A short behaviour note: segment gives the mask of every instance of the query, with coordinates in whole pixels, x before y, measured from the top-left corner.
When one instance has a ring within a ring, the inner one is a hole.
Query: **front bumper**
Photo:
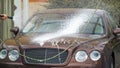
[[[104,68],[98,65],[92,64],[68,64],[67,66],[59,67],[55,67],[43,66],[39,65],[37,66],[29,65],[25,65],[21,63],[4,63],[0,62],[0,68]]]

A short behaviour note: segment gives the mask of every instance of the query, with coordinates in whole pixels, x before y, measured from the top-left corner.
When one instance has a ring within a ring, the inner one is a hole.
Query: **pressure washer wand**
[[[8,19],[13,19],[13,17],[11,16],[7,16]]]

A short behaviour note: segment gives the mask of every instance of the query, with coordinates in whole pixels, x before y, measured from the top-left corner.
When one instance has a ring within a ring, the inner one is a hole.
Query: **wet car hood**
[[[52,38],[50,35],[43,35],[45,36],[39,35],[37,35],[33,34],[35,35],[31,34],[33,35],[22,36],[19,38],[19,42],[23,45],[38,45],[42,46],[47,45],[53,45],[51,46],[58,45],[70,45],[74,43],[80,44],[83,43],[89,43],[93,45],[95,45],[101,43],[105,41],[104,38],[105,40],[104,36],[100,35],[94,35],[80,34],[73,34],[67,35],[56,37],[53,36]],[[7,45],[18,45],[14,39],[9,39],[11,40],[8,40],[4,43]]]

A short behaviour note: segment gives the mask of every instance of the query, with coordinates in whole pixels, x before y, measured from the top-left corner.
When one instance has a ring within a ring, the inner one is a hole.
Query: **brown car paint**
[[[43,46],[39,46],[41,45],[36,43],[31,42],[31,40],[34,36],[35,35],[32,35],[28,36],[22,35],[22,36],[18,34],[18,36],[19,42],[23,45],[17,44],[14,38],[12,39],[6,40],[4,44],[4,47],[8,47],[6,48],[8,51],[12,49],[16,49],[22,54],[24,54],[24,50],[27,49],[48,48],[58,48],[59,45],[59,49],[69,50],[68,51],[68,56],[66,60],[63,64],[29,64],[25,62],[24,57],[23,55],[20,55],[19,59],[17,61],[13,62],[8,59],[8,57],[4,60],[0,60],[0,67],[5,68],[28,68],[26,67],[33,68],[109,68],[111,63],[111,58],[110,56],[114,57],[113,54],[113,49],[115,45],[113,45],[113,40],[115,44],[116,40],[118,42],[117,38],[113,38],[113,35],[109,36],[110,34],[109,35],[110,30],[113,31],[111,30],[113,29],[108,30],[107,28],[109,27],[107,23],[105,27],[106,29],[106,33],[104,35],[100,35],[84,34],[74,34],[60,37],[49,40],[45,42]],[[85,62],[77,62],[75,59],[75,55],[77,51],[82,50],[87,52],[88,56],[92,51],[96,50],[100,52],[101,54],[101,58],[97,61],[92,61],[89,56]],[[76,12],[81,9],[74,10],[76,9],[73,9],[68,11],[68,9],[64,9],[60,10],[59,9],[56,11],[57,10],[47,11],[43,13],[61,13],[61,14],[74,12],[74,11]],[[97,10],[96,13],[104,16],[104,11],[102,10]],[[92,12],[96,10],[90,9],[81,10],[83,11]],[[119,31],[120,32],[119,30],[115,31],[115,32]],[[37,34],[35,34],[36,37]],[[55,44],[56,42],[57,44],[57,45]],[[62,41],[63,40],[65,41]]]

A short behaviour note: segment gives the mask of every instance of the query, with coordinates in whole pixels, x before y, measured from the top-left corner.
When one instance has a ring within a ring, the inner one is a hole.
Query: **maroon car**
[[[120,61],[119,56],[120,58],[120,37],[119,39],[120,29],[116,27],[118,25],[106,11],[97,9],[50,9],[43,12],[38,13],[32,16],[28,21],[28,22],[23,29],[19,30],[20,29],[16,27],[11,30],[14,34],[14,37],[6,40],[2,43],[0,51],[0,67],[3,68],[54,68],[116,68],[114,67],[119,68]]]

